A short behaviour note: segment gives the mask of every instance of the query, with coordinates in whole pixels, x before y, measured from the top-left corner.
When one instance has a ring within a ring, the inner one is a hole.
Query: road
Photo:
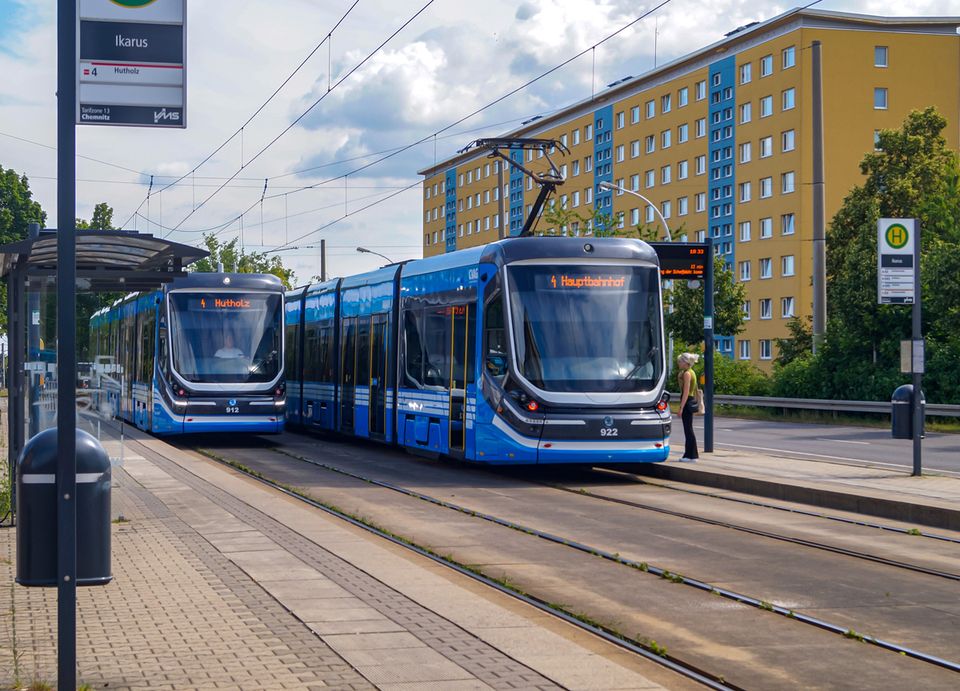
[[[750,451],[761,453],[780,453],[805,459],[842,462],[853,462],[910,469],[912,465],[912,441],[892,439],[890,429],[741,419],[730,417],[716,417],[714,423],[714,448]],[[928,433],[922,443],[922,455],[923,469],[960,474],[960,434]],[[682,427],[678,418],[673,426],[672,448],[682,450],[683,441]],[[697,417],[695,422],[700,448],[703,443],[703,417]]]

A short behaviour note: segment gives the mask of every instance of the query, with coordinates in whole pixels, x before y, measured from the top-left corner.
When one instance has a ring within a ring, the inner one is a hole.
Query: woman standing
[[[699,360],[699,355],[692,353],[684,353],[678,356],[678,379],[679,389],[681,393],[680,404],[681,417],[685,436],[685,450],[683,455],[679,460],[683,462],[695,462],[699,456],[693,424],[693,417],[698,407],[698,384],[696,374],[691,367]]]

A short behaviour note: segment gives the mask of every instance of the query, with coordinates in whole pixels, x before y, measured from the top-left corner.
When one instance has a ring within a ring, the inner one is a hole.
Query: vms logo
[[[136,8],[144,7],[151,4],[157,0],[111,0],[113,3],[122,7],[135,9]]]
[[[178,123],[180,120],[180,112],[176,111],[168,111],[165,107],[159,111],[154,111],[154,123],[156,124],[162,121],[168,121]]]

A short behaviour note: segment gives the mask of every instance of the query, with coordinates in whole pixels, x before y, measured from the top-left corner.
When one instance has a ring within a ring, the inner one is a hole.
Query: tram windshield
[[[202,383],[263,383],[272,381],[278,375],[281,364],[281,296],[276,294],[266,294],[173,292],[169,295],[173,362],[175,370],[188,381]]]
[[[510,301],[513,336],[519,373],[536,387],[550,392],[633,393],[653,390],[663,371],[659,274],[655,268],[621,265],[538,265],[510,265]]]

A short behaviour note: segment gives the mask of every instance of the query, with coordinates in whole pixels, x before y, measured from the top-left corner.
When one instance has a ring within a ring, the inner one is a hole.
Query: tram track
[[[278,447],[271,449],[277,454],[375,486],[395,492],[450,510],[514,530],[630,568],[705,592],[757,609],[765,611],[847,638],[852,638],[888,651],[955,672],[960,672],[960,662],[950,660],[871,635],[861,633],[842,625],[781,606],[764,599],[712,584],[706,581],[680,574],[662,566],[642,561],[632,560],[606,550],[481,511],[457,504],[391,483],[373,478]]]

